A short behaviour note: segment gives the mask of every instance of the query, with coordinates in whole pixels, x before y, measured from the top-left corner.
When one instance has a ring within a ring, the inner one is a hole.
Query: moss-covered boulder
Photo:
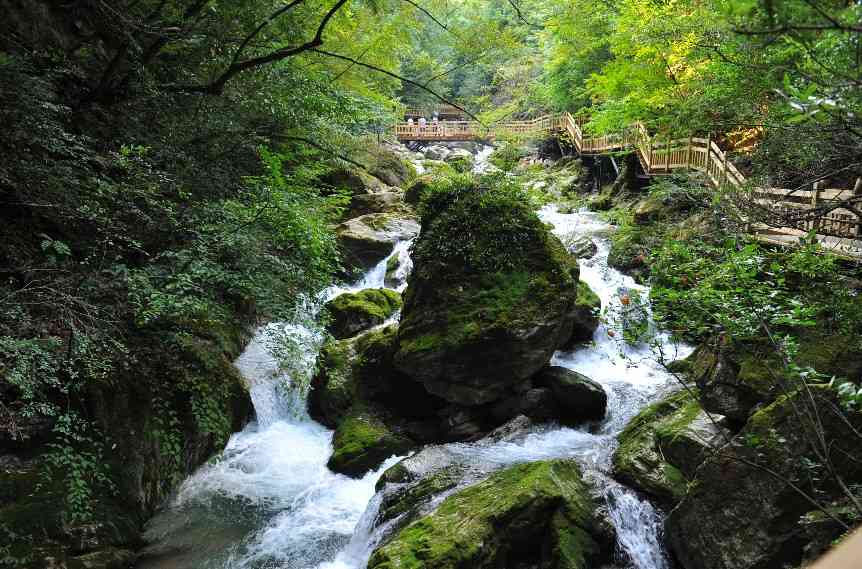
[[[343,261],[346,268],[351,269],[368,270],[387,257],[393,250],[397,242],[415,237],[419,231],[419,225],[416,221],[392,214],[367,214],[347,221],[339,225],[336,229],[338,240],[343,252]]]
[[[554,351],[571,337],[577,294],[578,266],[560,242],[529,208],[522,192],[509,187],[483,188],[468,177],[460,177],[448,191],[435,192],[423,214],[423,230],[414,247],[414,269],[408,282],[395,362],[400,371],[423,383],[428,391],[459,405],[478,405],[505,398],[547,363]]]
[[[563,347],[568,350],[579,344],[591,341],[600,323],[601,307],[601,300],[584,281],[578,282],[575,308],[572,312],[573,324],[572,335]]]
[[[698,347],[694,355],[690,358],[692,363],[689,375],[700,389],[702,406],[707,410],[725,415],[739,426],[743,425],[758,406],[772,402],[785,391],[785,385],[796,380],[788,374],[785,364],[771,346],[754,343],[733,343],[724,338],[715,338]],[[811,367],[823,374],[847,378],[858,381],[862,378],[862,362],[855,344],[857,340],[853,334],[835,334],[824,332],[819,326],[810,330],[802,330],[799,335],[799,349],[794,363],[804,367]]]
[[[474,163],[474,157],[468,150],[460,149],[455,149],[447,155],[444,160],[446,164],[450,165],[456,172],[465,173],[469,172],[473,169]]]
[[[327,303],[326,307],[331,319],[328,329],[335,338],[342,339],[353,336],[360,332],[382,323],[400,309],[402,305],[401,294],[396,291],[388,289],[367,289],[354,293],[344,293]]]
[[[370,173],[391,186],[402,187],[416,175],[415,167],[403,157],[397,148],[385,144],[377,145],[372,144],[366,147],[364,155],[360,157],[360,161],[367,166]]]
[[[376,411],[354,406],[338,424],[333,437],[333,452],[327,464],[331,470],[351,476],[361,476],[377,467],[388,458],[394,455],[402,454],[415,447],[415,442],[408,437],[393,431]]]
[[[417,177],[406,190],[404,196],[405,202],[412,205],[418,205],[421,201],[423,197],[429,189],[437,176],[428,174]]]
[[[846,411],[839,405],[834,391],[827,385],[811,385],[778,398],[771,404],[756,411],[733,441],[705,460],[697,470],[697,482],[666,520],[666,535],[677,558],[685,569],[745,569],[799,566],[811,541],[806,521],[814,507],[812,497],[828,511],[838,509],[833,505],[847,498],[840,488],[836,475],[845,482],[862,480],[862,464],[859,460],[859,433],[862,428],[862,413]],[[831,536],[834,540],[843,530],[835,523]],[[829,469],[823,463],[824,457],[829,457]]]
[[[569,460],[555,460],[517,465],[498,472],[481,482],[447,497],[434,512],[415,521],[400,530],[373,552],[368,565],[369,569],[477,569],[521,566],[523,562],[551,569],[583,569],[597,565],[602,557],[610,554],[609,548],[599,545],[594,514],[595,507],[576,462]]]
[[[392,364],[397,328],[392,325],[372,330],[348,339],[328,341],[323,347],[318,357],[318,372],[312,380],[308,400],[309,414],[316,420],[336,431],[333,442],[334,449],[330,465],[333,470],[357,477],[376,467],[388,457],[439,437],[439,419],[437,415],[444,403],[424,390],[421,385],[394,370]]]
[[[568,423],[577,423],[585,421],[600,420],[605,416],[607,404],[607,395],[602,386],[588,377],[569,369],[557,366],[547,366],[534,379],[536,384],[550,389],[553,400],[559,408],[559,419]]]
[[[400,191],[385,191],[378,193],[361,194],[352,197],[347,207],[343,218],[353,218],[368,214],[381,213],[409,215],[411,210],[405,205],[404,198],[404,194]]]
[[[654,497],[667,507],[673,506],[684,497],[695,470],[711,451],[724,443],[729,434],[714,423],[721,420],[720,416],[707,417],[700,406],[696,397],[687,390],[682,390],[648,407],[631,420],[618,437],[619,445],[613,456],[613,472],[617,479]]]
[[[337,168],[327,173],[320,178],[320,182],[333,190],[355,196],[391,191],[390,186],[366,171],[356,168]]]

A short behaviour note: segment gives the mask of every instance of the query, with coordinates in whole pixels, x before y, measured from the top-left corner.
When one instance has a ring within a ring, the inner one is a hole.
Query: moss
[[[472,170],[474,162],[472,156],[464,155],[458,155],[450,158],[447,158],[446,163],[450,165],[456,172],[463,173],[468,173]]]
[[[408,451],[414,444],[410,439],[392,432],[386,425],[373,411],[366,409],[358,409],[354,406],[347,417],[342,420],[336,429],[333,440],[333,453],[328,462],[328,467],[334,471],[354,476],[360,476],[376,467],[388,457]]]
[[[613,467],[615,475],[624,482],[634,486],[656,497],[666,504],[673,504],[679,501],[686,493],[688,481],[677,467],[669,463],[660,451],[660,442],[662,438],[673,440],[681,431],[687,427],[700,411],[699,402],[686,390],[681,390],[660,401],[649,406],[633,418],[618,436],[619,445],[613,456]]]
[[[578,281],[576,302],[578,306],[586,307],[592,309],[601,308],[601,301],[597,294],[590,288],[588,284],[582,281]]]
[[[413,514],[408,517],[414,517],[420,506],[430,501],[433,497],[453,488],[460,482],[463,475],[462,469],[456,465],[438,471],[414,484],[407,486],[391,495],[385,497],[380,507],[379,518],[381,522],[393,519],[404,514]],[[407,471],[402,466],[403,471],[392,471],[392,467],[384,473],[388,482],[407,482]],[[403,520],[402,524],[406,522],[411,520]]]
[[[597,549],[590,536],[594,505],[576,463],[569,460],[554,460],[517,465],[491,475],[488,479],[446,498],[435,512],[414,522],[401,530],[386,544],[375,551],[368,565],[370,569],[448,569],[487,568],[513,565],[520,559],[528,558],[533,563],[542,559],[547,563],[553,558],[564,559],[567,563],[554,566],[576,569],[588,567],[587,561]]]
[[[312,382],[312,388],[309,398],[309,411],[313,418],[330,427],[334,427],[347,413],[354,401],[356,388],[353,370],[353,362],[356,356],[355,339],[346,339],[344,340],[331,340],[325,343],[318,356],[318,366],[319,370]]]
[[[328,330],[337,338],[342,339],[352,336],[361,331],[382,323],[402,307],[402,301],[400,293],[389,289],[366,289],[355,293],[343,293],[328,303],[326,307],[332,319]]]

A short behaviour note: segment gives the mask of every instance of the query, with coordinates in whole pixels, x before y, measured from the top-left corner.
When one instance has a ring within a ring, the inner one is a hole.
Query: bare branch
[[[485,126],[479,118],[469,111],[438,93],[424,84],[418,82],[377,66],[363,62],[351,57],[314,48],[309,51],[325,56],[349,62],[361,67],[375,71],[414,86],[425,91],[433,96],[440,101],[453,107],[461,111],[474,120]]]

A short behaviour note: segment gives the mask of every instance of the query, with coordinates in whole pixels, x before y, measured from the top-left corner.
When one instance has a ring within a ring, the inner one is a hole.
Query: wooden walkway
[[[455,141],[492,141],[499,136],[534,136],[563,132],[567,133],[578,152],[583,155],[598,155],[634,151],[645,173],[649,176],[666,175],[678,170],[702,172],[713,187],[750,192],[751,208],[761,208],[759,219],[795,219],[792,227],[774,226],[753,222],[748,229],[761,242],[785,246],[795,244],[810,231],[816,231],[816,238],[823,248],[845,259],[862,260],[862,220],[850,210],[829,205],[858,196],[862,207],[862,184],[858,183],[855,190],[831,189],[817,186],[809,190],[792,190],[776,188],[752,188],[745,178],[713,140],[695,137],[662,140],[651,136],[642,123],[636,123],[618,133],[591,137],[584,132],[584,121],[565,113],[526,121],[502,122],[489,127],[473,121],[444,121],[420,126],[416,123],[398,123],[394,129],[396,138],[401,142],[414,141],[436,142]]]

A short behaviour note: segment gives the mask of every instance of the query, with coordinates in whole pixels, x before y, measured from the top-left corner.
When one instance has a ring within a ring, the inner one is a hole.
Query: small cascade
[[[360,567],[367,558],[363,544],[372,543],[356,529],[365,526],[370,537],[374,514],[365,514],[375,494],[374,486],[381,473],[400,458],[394,457],[359,480],[331,472],[326,465],[332,450],[332,431],[311,420],[306,409],[307,387],[325,334],[315,320],[324,302],[342,293],[384,286],[388,258],[380,262],[352,286],[329,288],[317,300],[306,302],[292,323],[276,323],[261,327],[235,364],[247,381],[257,420],[232,436],[221,456],[184,481],[170,505],[149,523],[146,539],[154,544],[147,548],[138,569],[249,569],[262,567],[313,568],[324,563],[331,567]],[[403,288],[410,269],[408,241],[397,243],[391,256],[399,260],[395,287]],[[290,348],[286,358],[275,357],[286,344]]]

